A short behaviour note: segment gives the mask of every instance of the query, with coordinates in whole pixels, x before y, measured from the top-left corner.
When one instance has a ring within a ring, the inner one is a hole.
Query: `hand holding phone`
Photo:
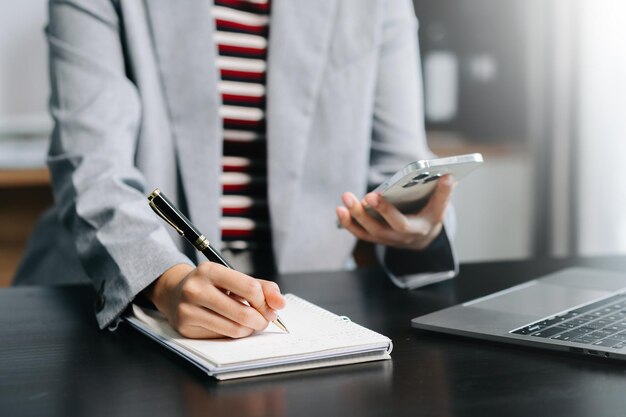
[[[451,173],[456,181],[481,164],[483,159],[480,153],[426,161],[419,161],[409,164],[372,192],[367,194],[362,200],[358,200],[352,193],[345,193],[342,198],[345,206],[336,208],[339,224],[361,240],[406,249],[420,250],[428,246],[440,233],[446,208],[454,186],[453,181],[440,183],[439,179]]]

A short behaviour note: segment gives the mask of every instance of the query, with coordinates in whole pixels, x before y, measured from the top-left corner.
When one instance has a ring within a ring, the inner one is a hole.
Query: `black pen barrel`
[[[219,263],[229,268],[230,269],[234,269],[231,264],[216,251],[210,246],[201,251],[207,257],[207,259],[213,262]]]
[[[167,221],[169,219],[173,227],[180,229],[179,233],[195,246],[195,242],[203,235],[195,228],[187,217],[179,211],[163,193],[160,192],[154,196],[150,201],[156,206]],[[173,219],[178,219],[174,224]]]
[[[185,238],[190,243],[199,251],[203,253],[210,261],[218,263],[231,269],[234,269],[226,259],[222,257],[220,253],[214,249],[206,238],[171,202],[161,191],[157,189],[150,195],[149,200],[153,209],[167,222],[177,230],[179,234]]]

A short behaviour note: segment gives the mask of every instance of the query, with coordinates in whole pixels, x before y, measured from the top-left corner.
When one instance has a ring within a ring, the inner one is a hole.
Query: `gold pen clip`
[[[173,227],[177,232],[180,236],[184,236],[184,232],[163,213],[161,211],[156,205],[153,200],[160,195],[160,189],[157,188],[152,192],[148,198],[149,202],[149,205],[155,213]]]

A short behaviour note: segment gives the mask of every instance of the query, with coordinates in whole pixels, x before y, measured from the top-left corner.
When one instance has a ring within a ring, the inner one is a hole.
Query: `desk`
[[[215,381],[158,345],[123,324],[116,333],[98,331],[92,314],[93,292],[88,287],[14,288],[0,290],[0,411],[5,416],[122,416],[315,416],[474,416],[612,416],[626,414],[625,363],[473,340],[412,330],[409,323],[411,318],[500,289],[570,265],[584,265],[626,271],[626,258],[597,258],[478,264],[463,266],[457,279],[415,291],[403,291],[392,286],[378,269],[343,272],[283,276],[279,280],[286,291],[296,293],[336,313],[349,316],[355,321],[391,337],[394,343],[393,360],[389,361],[222,382]]]

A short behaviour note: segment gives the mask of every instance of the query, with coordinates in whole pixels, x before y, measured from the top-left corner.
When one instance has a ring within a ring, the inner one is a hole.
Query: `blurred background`
[[[459,223],[456,239],[458,254],[462,262],[556,256],[617,254],[626,252],[626,125],[626,15],[626,3],[621,0],[413,0],[418,18],[425,93],[427,130],[431,148],[441,156],[481,151],[487,164],[463,180],[456,190],[454,203]],[[33,0],[0,4],[0,286],[8,285],[36,217],[52,202],[45,162],[47,139],[52,125],[47,113],[48,92],[46,50],[43,30],[46,19],[46,0]]]

